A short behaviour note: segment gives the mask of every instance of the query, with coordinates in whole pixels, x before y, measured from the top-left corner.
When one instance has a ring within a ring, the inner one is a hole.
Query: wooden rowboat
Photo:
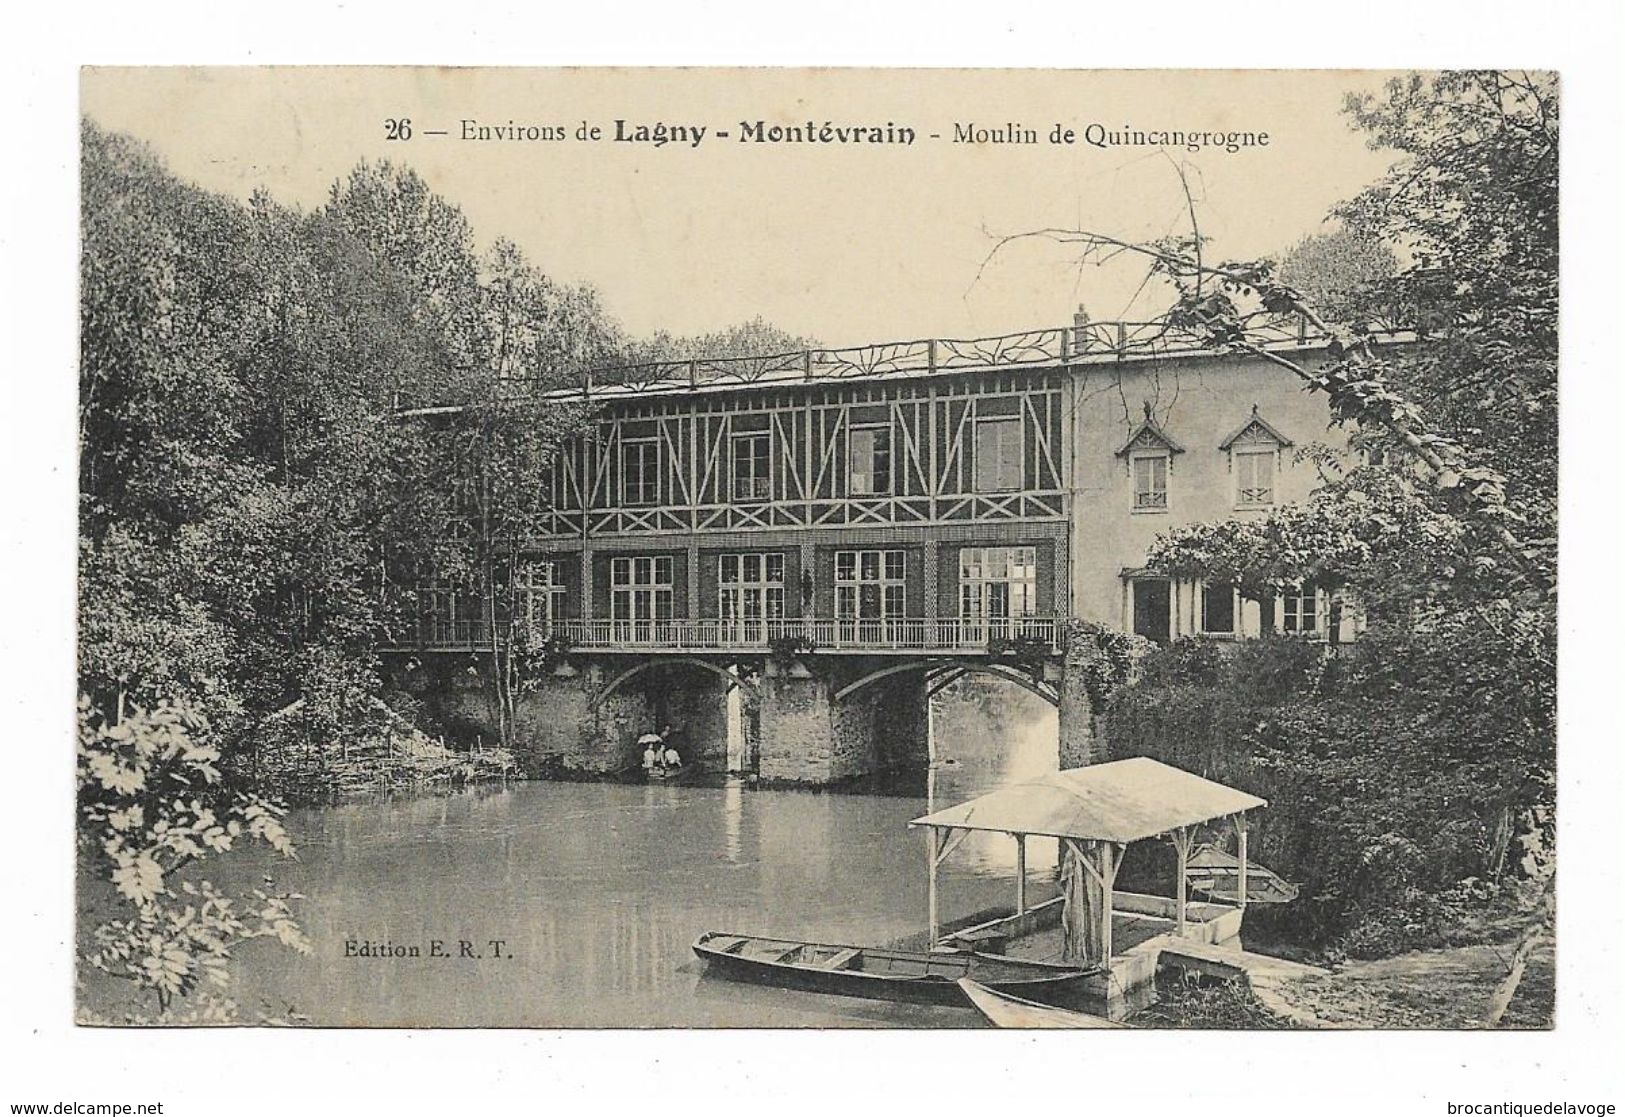
[[[1128,1026],[1108,1019],[1073,1010],[1040,1003],[1010,995],[967,978],[960,978],[957,983],[964,994],[983,1016],[996,1027],[1016,1029],[1114,1029]]]
[[[699,774],[695,765],[683,765],[675,768],[662,768],[658,767],[644,770],[644,776],[647,781],[653,783],[682,783],[687,782]]]
[[[693,950],[717,976],[814,992],[931,1004],[964,1005],[964,996],[954,982],[970,976],[990,988],[1044,998],[1072,997],[1093,970],[1055,963],[1023,960],[976,952],[921,952],[815,943],[707,931],[694,942]]]

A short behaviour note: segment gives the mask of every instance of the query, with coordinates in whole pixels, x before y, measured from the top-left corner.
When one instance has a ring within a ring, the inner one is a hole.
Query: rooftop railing
[[[975,339],[938,338],[887,342],[848,348],[818,348],[765,356],[713,357],[649,362],[591,369],[575,374],[564,386],[538,378],[510,377],[506,383],[513,393],[578,392],[587,395],[661,392],[816,381],[838,381],[1018,369],[1084,361],[1216,351],[1204,336],[1171,328],[1165,320],[1092,322]],[[1267,347],[1303,346],[1326,338],[1300,315],[1254,316],[1248,323],[1249,341]],[[1384,326],[1379,332],[1397,332]]]

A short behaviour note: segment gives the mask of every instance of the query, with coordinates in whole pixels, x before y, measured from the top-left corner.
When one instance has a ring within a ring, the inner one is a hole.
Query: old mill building
[[[1143,570],[1148,546],[1158,533],[1183,523],[1257,514],[1309,495],[1320,475],[1295,452],[1310,442],[1346,447],[1346,436],[1330,427],[1326,400],[1264,357],[1207,350],[1153,323],[1091,322],[1080,313],[1071,326],[985,339],[913,341],[762,357],[674,362],[593,372],[571,389],[596,405],[596,430],[565,450],[544,531],[528,542],[523,605],[530,640],[550,639],[558,661],[518,703],[517,734],[534,759],[570,768],[610,772],[632,763],[637,734],[669,720],[705,763],[787,782],[830,783],[925,757],[930,696],[967,672],[999,674],[1058,706],[1062,764],[1099,760],[1081,679],[1070,678],[1062,653],[1067,618],[1082,618],[1162,642],[1188,633],[1238,638],[1269,629],[1324,636],[1335,610],[1314,585],[1261,604],[1241,599],[1233,588],[1156,577]],[[475,723],[483,697],[459,667],[491,637],[477,600],[448,586],[425,591],[420,626],[403,643],[419,679]],[[1313,367],[1327,343],[1294,318],[1275,323],[1265,347]],[[750,739],[724,755],[730,718]]]

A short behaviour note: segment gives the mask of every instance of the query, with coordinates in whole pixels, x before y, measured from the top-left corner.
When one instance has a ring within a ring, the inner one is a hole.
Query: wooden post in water
[[[1025,834],[1018,833],[1014,835],[1016,843],[1016,915],[1021,916],[1027,911],[1026,892],[1026,861]]]

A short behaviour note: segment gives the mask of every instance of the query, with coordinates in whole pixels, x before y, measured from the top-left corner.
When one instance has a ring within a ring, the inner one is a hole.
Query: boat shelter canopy
[[[1267,806],[1266,800],[1148,758],[1140,757],[1065,770],[1011,786],[913,820],[910,826],[1002,832],[1127,844]]]
[[[1133,758],[1058,772],[1017,784],[911,821],[928,830],[928,891],[929,941],[934,950],[939,940],[937,871],[952,849],[973,830],[1011,834],[1017,844],[1017,918],[1026,913],[1025,839],[1031,835],[1057,838],[1063,850],[1063,955],[1070,960],[1108,965],[1112,955],[1112,891],[1124,848],[1135,841],[1169,835],[1177,852],[1176,933],[1184,936],[1187,923],[1187,865],[1196,826],[1227,818],[1237,831],[1237,905],[1244,907],[1250,888],[1247,874],[1246,811],[1267,805],[1263,799],[1148,758]]]

